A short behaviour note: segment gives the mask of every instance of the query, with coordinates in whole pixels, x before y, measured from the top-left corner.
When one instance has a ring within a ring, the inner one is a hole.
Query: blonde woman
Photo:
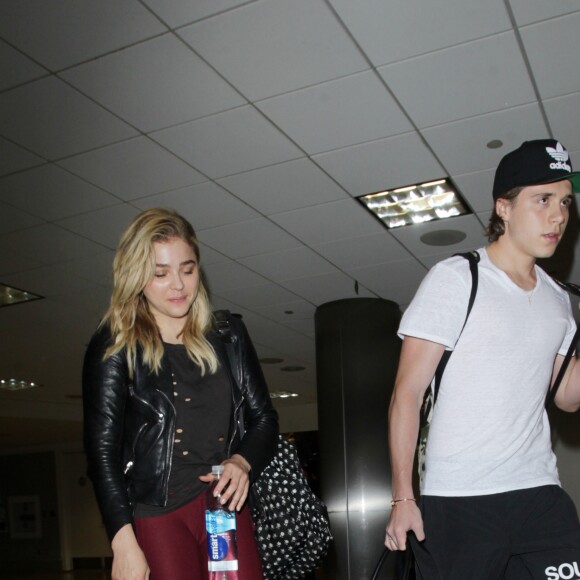
[[[140,213],[123,233],[113,263],[113,291],[110,306],[87,349],[83,368],[84,436],[90,476],[113,551],[113,580],[204,580],[208,578],[204,511],[205,493],[213,464],[225,465],[217,490],[230,508],[238,511],[239,580],[261,580],[262,572],[249,512],[245,505],[250,483],[274,456],[278,430],[277,414],[272,406],[257,356],[242,321],[233,316],[231,323],[241,375],[236,378],[247,390],[244,399],[234,380],[222,340],[215,329],[208,296],[200,276],[200,252],[193,228],[183,217],[173,211],[156,208]],[[245,434],[241,438],[239,422],[241,406],[244,410]]]

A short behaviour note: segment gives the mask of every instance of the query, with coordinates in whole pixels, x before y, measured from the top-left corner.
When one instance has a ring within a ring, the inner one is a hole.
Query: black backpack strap
[[[478,287],[478,264],[480,260],[480,254],[476,251],[454,254],[454,256],[460,256],[468,260],[471,274],[471,288],[466,316],[460,333],[460,337],[464,329],[469,317],[475,301]],[[445,350],[436,370],[434,378],[433,391],[433,404],[436,402],[439,390],[440,383],[445,369],[449,359],[453,351]]]
[[[577,328],[569,347],[559,371],[552,387],[546,394],[545,403],[546,408],[552,404],[554,400],[568,366],[570,362],[580,335],[580,327]],[[554,282],[570,293],[580,298],[580,286],[567,282],[562,282],[554,278],[553,277]]]

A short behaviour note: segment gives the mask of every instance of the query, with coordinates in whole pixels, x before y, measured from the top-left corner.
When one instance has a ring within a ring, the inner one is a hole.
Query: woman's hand
[[[234,454],[223,462],[224,472],[220,477],[214,492],[216,496],[221,495],[221,503],[225,504],[229,501],[228,509],[240,511],[247,498],[249,489],[249,474],[251,467],[244,457],[238,454]],[[208,483],[212,482],[214,478],[211,473],[199,477],[200,480]]]
[[[115,535],[112,541],[111,546],[113,551],[112,580],[149,580],[150,576],[150,571],[143,552],[139,546],[132,528],[131,524],[125,524]]]

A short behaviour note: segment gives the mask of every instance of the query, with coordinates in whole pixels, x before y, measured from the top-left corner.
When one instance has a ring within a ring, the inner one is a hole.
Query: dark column
[[[396,333],[400,319],[400,310],[397,304],[389,300],[360,298],[335,301],[318,306],[315,317],[321,488],[322,497],[328,507],[335,541],[333,549],[324,563],[324,576],[336,580],[369,578],[383,548],[385,528],[390,509],[391,490],[387,443],[387,410],[394,383],[401,343]],[[389,578],[391,573],[387,570],[381,578]]]

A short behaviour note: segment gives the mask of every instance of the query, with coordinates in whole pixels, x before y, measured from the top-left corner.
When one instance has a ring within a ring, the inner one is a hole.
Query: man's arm
[[[576,356],[572,356],[569,365],[563,378],[555,398],[555,403],[557,407],[564,411],[571,412],[577,411],[580,407],[580,364],[578,364]],[[555,362],[552,380],[553,383],[561,367],[564,360],[564,356],[558,355]]]
[[[412,484],[414,459],[419,430],[420,412],[425,392],[432,379],[445,348],[443,345],[414,337],[405,337],[403,343],[393,395],[389,410],[389,444],[392,475],[392,491],[394,500],[414,497]],[[406,546],[407,531],[413,531],[419,541],[424,539],[422,519],[416,503],[412,501],[404,501],[396,504],[392,509],[386,535],[385,544],[390,550],[404,550]]]

